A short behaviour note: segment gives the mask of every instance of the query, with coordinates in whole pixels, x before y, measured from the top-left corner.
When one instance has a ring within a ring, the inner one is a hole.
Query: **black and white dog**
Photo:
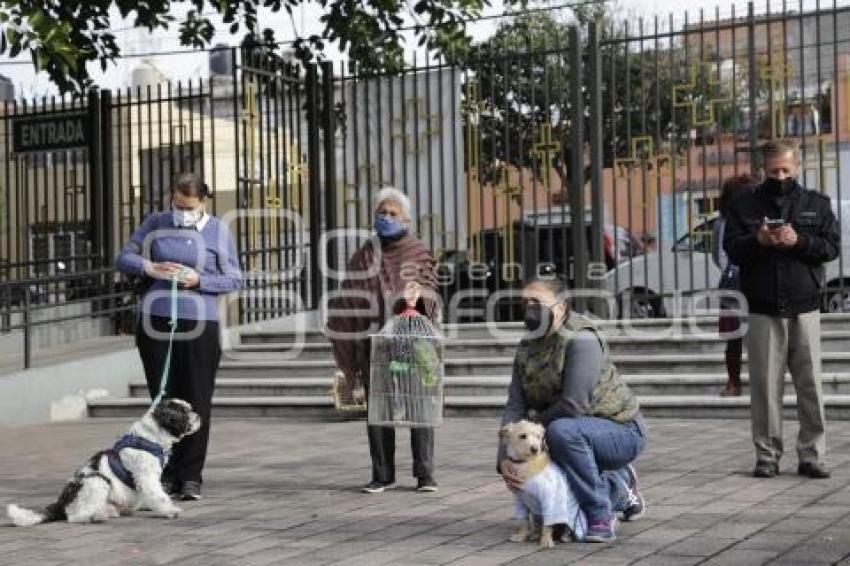
[[[173,398],[161,400],[127,431],[111,449],[95,453],[65,486],[57,501],[49,505],[42,511],[33,511],[11,503],[7,508],[7,514],[15,526],[29,526],[47,522],[67,520],[72,523],[100,522],[141,509],[151,510],[155,516],[174,518],[182,511],[163,490],[160,478],[170,450],[180,439],[197,431],[202,421],[186,401]]]

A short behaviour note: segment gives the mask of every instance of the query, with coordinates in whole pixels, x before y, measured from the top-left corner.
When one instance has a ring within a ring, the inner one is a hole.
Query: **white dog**
[[[570,535],[577,540],[583,539],[587,526],[586,518],[568,484],[563,470],[551,461],[544,442],[545,430],[542,425],[523,420],[518,422],[504,425],[499,431],[500,441],[505,445],[507,458],[513,463],[515,471],[523,480],[523,489],[516,494],[516,518],[524,521],[519,529],[511,538],[514,543],[538,539],[541,548],[553,548],[557,539],[566,542]],[[553,536],[554,528],[564,526],[566,531]]]
[[[149,410],[142,419],[134,423],[126,434],[109,450],[98,452],[68,481],[56,502],[39,512],[23,508],[13,504],[8,505],[7,514],[16,526],[29,526],[47,522],[67,520],[72,523],[100,522],[141,509],[151,510],[158,517],[175,518],[181,511],[163,490],[160,479],[168,454],[175,443],[200,429],[201,419],[186,401],[171,398],[163,400]]]

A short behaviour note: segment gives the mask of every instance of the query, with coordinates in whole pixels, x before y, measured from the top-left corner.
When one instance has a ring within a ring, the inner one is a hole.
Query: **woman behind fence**
[[[714,225],[711,251],[713,260],[721,272],[718,288],[723,290],[740,291],[740,271],[738,266],[730,262],[723,246],[725,219],[730,205],[734,198],[747,191],[752,191],[759,183],[753,176],[747,174],[728,178],[722,186],[718,206],[720,216]],[[743,337],[737,334],[740,328],[740,318],[734,311],[740,307],[734,298],[722,298],[720,305],[719,331],[721,338],[726,339],[725,361],[727,372],[727,383],[720,393],[720,397],[740,396],[742,392],[741,374]]]
[[[195,500],[201,497],[202,473],[209,440],[211,404],[216,374],[220,358],[218,296],[238,290],[242,280],[235,243],[226,225],[206,212],[206,204],[211,195],[207,186],[197,174],[183,173],[176,177],[171,189],[171,211],[150,214],[136,230],[117,258],[116,267],[121,272],[141,278],[136,340],[151,397],[158,395],[168,352],[172,280],[178,280],[176,332],[172,350],[166,393],[188,401],[203,419],[202,428],[176,446],[163,473],[162,482],[166,492],[186,500]]]
[[[369,331],[376,332],[393,315],[403,310],[406,304],[414,304],[417,310],[437,326],[439,317],[439,306],[437,301],[436,262],[426,244],[411,234],[411,205],[406,195],[395,188],[384,188],[375,196],[374,225],[377,239],[371,239],[356,251],[348,263],[345,278],[342,282],[339,295],[329,300],[327,328],[337,365],[344,375],[346,391],[342,394],[358,401],[368,396],[370,357]],[[372,466],[372,481],[362,489],[368,493],[379,493],[395,484],[395,430],[391,427],[367,426]],[[434,428],[410,428],[413,463],[413,474],[417,479],[417,491],[437,491],[437,485],[434,479]]]

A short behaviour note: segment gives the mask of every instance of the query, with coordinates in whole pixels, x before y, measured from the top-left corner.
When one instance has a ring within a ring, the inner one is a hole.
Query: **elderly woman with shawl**
[[[355,400],[365,398],[369,380],[370,350],[369,334],[380,329],[390,317],[402,311],[408,303],[437,325],[439,316],[435,260],[427,245],[411,234],[411,205],[406,195],[397,189],[387,187],[379,191],[374,200],[374,227],[376,235],[355,252],[349,262],[339,293],[329,301],[327,327],[337,365],[344,375],[344,387]],[[381,493],[395,484],[394,454],[395,450],[395,430],[391,427],[367,426],[372,466],[372,481],[362,489],[367,493]],[[413,463],[413,476],[417,478],[417,491],[434,492],[438,487],[434,479],[434,428],[410,428]]]

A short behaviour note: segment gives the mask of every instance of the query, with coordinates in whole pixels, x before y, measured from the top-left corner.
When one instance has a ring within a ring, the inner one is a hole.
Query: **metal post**
[[[88,94],[89,131],[91,132],[88,149],[90,196],[89,209],[90,239],[93,249],[97,253],[103,254],[103,243],[105,235],[102,216],[103,206],[102,163],[100,156],[101,117],[100,112],[100,92],[96,89],[91,89]]]
[[[24,369],[30,369],[31,365],[31,352],[30,319],[30,304],[31,302],[29,284],[29,280],[24,281],[24,297],[23,324],[24,352]]]
[[[572,106],[571,119],[571,135],[572,157],[570,167],[570,214],[574,256],[573,280],[575,289],[584,290],[587,286],[587,249],[584,219],[584,173],[584,140],[583,123],[584,119],[583,86],[581,69],[582,61],[582,53],[578,26],[571,26],[569,31],[570,45],[570,70]],[[573,301],[575,310],[584,311],[586,302],[580,298]]]
[[[318,67],[314,64],[308,64],[307,69],[307,82],[306,86],[307,104],[308,153],[309,181],[308,185],[310,256],[309,267],[311,308],[318,308],[321,288],[319,277],[319,261],[318,244],[320,239],[321,219],[321,195],[320,160],[319,129],[321,125],[318,109]]]
[[[604,207],[602,179],[603,154],[602,145],[603,134],[602,129],[603,120],[602,113],[601,67],[599,37],[599,30],[596,22],[590,22],[588,29],[588,55],[589,75],[588,79],[589,99],[590,154],[589,158],[591,170],[591,199],[592,219],[590,249],[591,255],[591,260],[595,265],[604,264]],[[589,305],[596,314],[602,314],[601,309],[602,305],[597,301],[593,301]],[[594,278],[588,282],[594,288],[601,288],[603,279]],[[598,270],[594,267],[594,274]]]
[[[758,79],[757,72],[755,38],[755,25],[754,6],[752,2],[748,2],[748,46],[749,100],[749,145],[751,173],[756,174],[759,168],[757,161],[758,154],[757,150],[758,134],[756,98],[757,96],[757,85]]]
[[[326,231],[337,229],[336,174],[335,168],[336,158],[336,151],[335,136],[336,132],[334,90],[334,81],[333,62],[325,61],[322,65],[323,92],[322,96],[323,114],[324,185],[326,189],[325,197],[324,226]],[[326,252],[326,266],[332,270],[337,270],[337,240],[328,239]],[[327,282],[328,290],[336,288],[336,281],[332,278],[328,278]]]
[[[98,156],[101,164],[101,205],[100,220],[103,232],[100,250],[101,264],[98,268],[111,266],[115,259],[115,215],[116,207],[113,187],[112,122],[112,93],[108,90],[101,90],[99,114],[100,115],[99,148]],[[115,278],[110,272],[104,272],[99,278],[99,285],[109,297],[99,303],[103,313],[113,313],[116,305],[116,283]],[[106,314],[114,318],[115,314]]]

